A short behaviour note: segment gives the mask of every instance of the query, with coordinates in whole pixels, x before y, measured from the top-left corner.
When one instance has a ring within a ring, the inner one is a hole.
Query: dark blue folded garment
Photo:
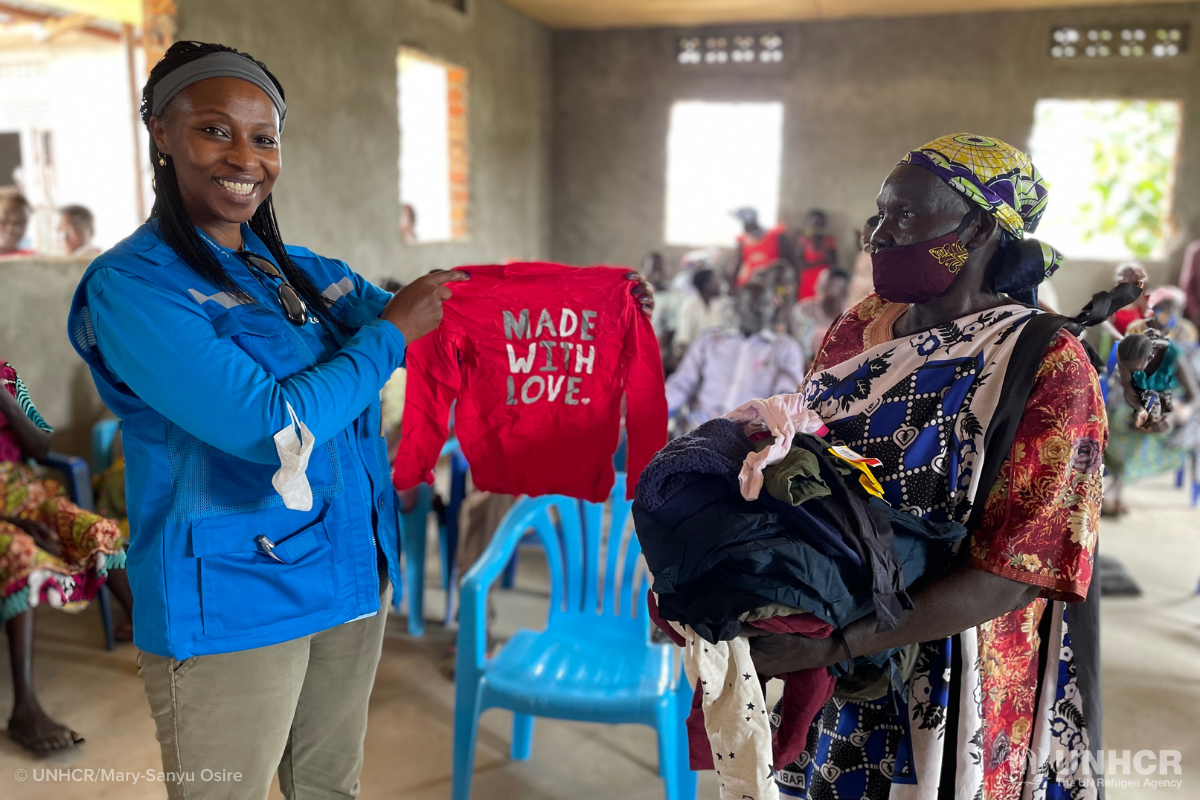
[[[763,508],[776,514],[799,535],[811,544],[824,555],[844,558],[856,565],[862,565],[862,558],[846,541],[843,535],[821,516],[824,507],[818,502],[813,500],[798,506],[793,506],[763,491],[757,501]]]
[[[731,490],[737,490],[738,476],[745,458],[754,448],[737,423],[723,418],[717,418],[704,423],[688,434],[670,442],[652,458],[641,474],[636,491],[636,498],[647,510],[655,511],[683,488],[703,475],[721,479]]]

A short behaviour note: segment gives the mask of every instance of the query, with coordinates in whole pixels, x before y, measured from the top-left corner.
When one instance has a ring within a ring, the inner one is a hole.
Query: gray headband
[[[154,87],[152,101],[152,116],[160,117],[172,99],[190,85],[203,80],[220,77],[232,77],[250,82],[262,89],[272,101],[280,117],[279,128],[282,133],[286,113],[286,105],[281,94],[269,76],[251,59],[236,53],[221,51],[202,56],[174,70],[161,79]]]

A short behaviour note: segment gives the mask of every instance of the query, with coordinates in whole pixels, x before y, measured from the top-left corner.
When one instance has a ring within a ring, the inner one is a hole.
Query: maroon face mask
[[[875,290],[885,300],[898,303],[922,303],[944,294],[949,288],[968,259],[969,252],[961,240],[961,236],[980,209],[975,206],[963,219],[956,231],[935,239],[908,246],[893,246],[871,255]]]

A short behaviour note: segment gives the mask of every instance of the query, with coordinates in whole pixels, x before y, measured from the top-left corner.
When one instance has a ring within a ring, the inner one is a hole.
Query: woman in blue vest
[[[150,221],[92,263],[77,290],[68,326],[72,341],[90,367],[102,398],[123,420],[131,540],[128,559],[140,667],[162,751],[170,798],[265,798],[275,772],[286,797],[350,797],[357,793],[368,700],[381,648],[389,583],[398,574],[395,501],[381,432],[379,390],[403,361],[405,345],[437,327],[457,271],[422,277],[394,296],[374,287],[342,262],[282,243],[270,195],[281,168],[280,141],[287,111],[281,86],[260,62],[220,45],[180,42],[154,67],[143,93],[141,113],[150,131],[156,198]]]

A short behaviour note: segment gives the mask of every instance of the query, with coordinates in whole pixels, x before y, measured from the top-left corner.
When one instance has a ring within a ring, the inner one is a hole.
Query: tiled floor
[[[1193,594],[1200,576],[1200,514],[1187,509],[1185,496],[1164,479],[1137,488],[1128,495],[1135,513],[1118,523],[1105,522],[1101,543],[1107,553],[1123,560],[1146,591],[1142,598],[1104,601],[1105,748],[1119,750],[1181,750],[1185,784],[1181,789],[1109,788],[1109,800],[1139,800],[1200,797],[1200,599]],[[32,770],[57,767],[107,769],[141,773],[161,765],[131,645],[109,654],[103,650],[98,617],[93,609],[77,617],[46,610],[39,612],[37,677],[45,706],[89,738],[84,747],[43,761],[31,758],[0,734],[0,799],[70,800],[163,798],[160,784],[36,783]],[[434,623],[423,641],[407,637],[403,617],[392,617],[373,696],[361,796],[368,799],[445,800],[450,787],[453,687],[437,668],[451,635]],[[533,758],[521,764],[507,760],[510,715],[492,710],[482,719],[473,796],[477,800],[655,800],[662,797],[653,731],[635,726],[606,727],[548,720],[538,721]],[[517,591],[499,597],[501,637],[519,622],[537,624],[546,602],[536,591]],[[0,668],[0,719],[7,719],[10,703],[7,657]],[[527,559],[518,587],[538,585],[537,555]],[[701,780],[700,798],[714,800],[718,796],[710,775]],[[426,607],[434,614],[442,599],[430,591]],[[23,783],[13,778],[20,768],[29,776]]]

